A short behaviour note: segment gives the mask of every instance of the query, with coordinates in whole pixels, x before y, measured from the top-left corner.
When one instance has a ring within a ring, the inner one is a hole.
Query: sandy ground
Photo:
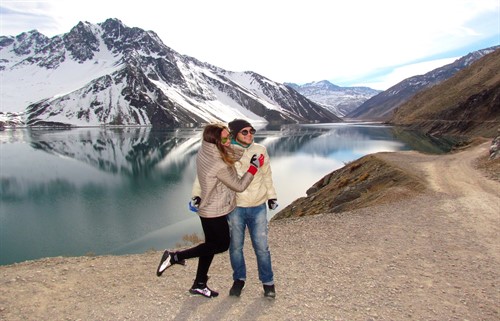
[[[409,152],[383,153],[379,156],[413,174],[425,178],[429,191],[404,200],[396,200],[392,203],[339,214],[324,214],[296,219],[277,220],[270,223],[270,243],[275,275],[277,294],[276,300],[265,299],[258,279],[255,261],[249,242],[246,243],[248,274],[247,284],[240,298],[229,297],[228,292],[232,282],[228,253],[217,255],[210,272],[209,286],[221,292],[218,298],[210,299],[188,295],[195,274],[197,259],[189,260],[187,266],[173,266],[158,279],[155,271],[161,255],[161,251],[135,255],[63,258],[49,258],[0,267],[0,320],[500,320],[500,183],[487,178],[472,165],[478,157],[487,153],[489,144],[484,143],[457,153],[438,156]]]

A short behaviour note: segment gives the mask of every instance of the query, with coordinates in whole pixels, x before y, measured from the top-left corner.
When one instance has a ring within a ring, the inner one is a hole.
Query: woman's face
[[[223,130],[221,133],[221,144],[224,146],[228,147],[230,145],[231,141],[230,134],[228,130],[224,129]]]

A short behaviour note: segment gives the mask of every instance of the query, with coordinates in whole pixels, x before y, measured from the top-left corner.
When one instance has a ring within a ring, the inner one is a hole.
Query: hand
[[[269,199],[268,202],[268,208],[272,210],[275,210],[278,206],[277,199]]]
[[[257,155],[255,153],[250,160],[251,165],[252,165],[258,168],[262,167],[264,163],[264,156],[262,153],[257,159]]]
[[[201,202],[201,198],[198,196],[194,196],[189,203],[189,209],[194,212],[198,212],[199,207]]]
[[[255,175],[258,170],[264,163],[264,156],[262,153],[258,158],[256,154],[254,154],[251,159],[250,162],[250,166],[248,170],[252,175]]]

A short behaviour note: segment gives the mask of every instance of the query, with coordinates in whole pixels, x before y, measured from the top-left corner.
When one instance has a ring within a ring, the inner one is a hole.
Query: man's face
[[[252,127],[248,126],[250,127],[246,127],[239,131],[235,138],[239,143],[245,145],[249,145],[253,142],[254,138],[255,131]]]

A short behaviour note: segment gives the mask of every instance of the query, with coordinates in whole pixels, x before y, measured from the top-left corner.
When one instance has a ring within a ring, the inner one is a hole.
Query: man
[[[268,225],[266,204],[269,209],[276,209],[278,205],[276,193],[273,184],[269,158],[266,148],[262,145],[254,142],[255,130],[248,121],[241,119],[235,119],[228,124],[232,138],[231,143],[234,149],[238,150],[238,155],[242,152],[241,158],[235,164],[239,177],[245,173],[244,164],[248,164],[253,155],[264,154],[264,163],[256,174],[253,180],[244,192],[237,193],[236,200],[237,207],[227,216],[230,230],[230,259],[233,272],[233,284],[228,295],[239,297],[245,285],[246,277],[246,266],[243,252],[246,227],[248,227],[252,244],[257,260],[259,280],[263,283],[264,297],[275,298],[276,294],[270,252],[268,245]],[[196,205],[200,203],[199,192],[199,186],[196,181],[193,187],[193,198],[190,204],[192,210],[196,210]]]
[[[231,134],[233,147],[244,149],[240,161],[235,164],[239,176],[244,174],[243,164],[248,163],[254,154],[264,154],[264,164],[245,191],[237,194],[237,206],[228,217],[231,237],[230,244],[230,259],[233,272],[233,284],[230,290],[230,296],[240,296],[246,280],[246,266],[243,252],[245,235],[245,229],[248,228],[253,247],[257,260],[259,279],[263,285],[265,297],[274,298],[276,294],[270,252],[268,245],[268,226],[266,205],[273,210],[278,206],[276,193],[273,183],[269,157],[266,148],[262,145],[254,142],[255,129],[245,119],[235,119],[228,124]]]

